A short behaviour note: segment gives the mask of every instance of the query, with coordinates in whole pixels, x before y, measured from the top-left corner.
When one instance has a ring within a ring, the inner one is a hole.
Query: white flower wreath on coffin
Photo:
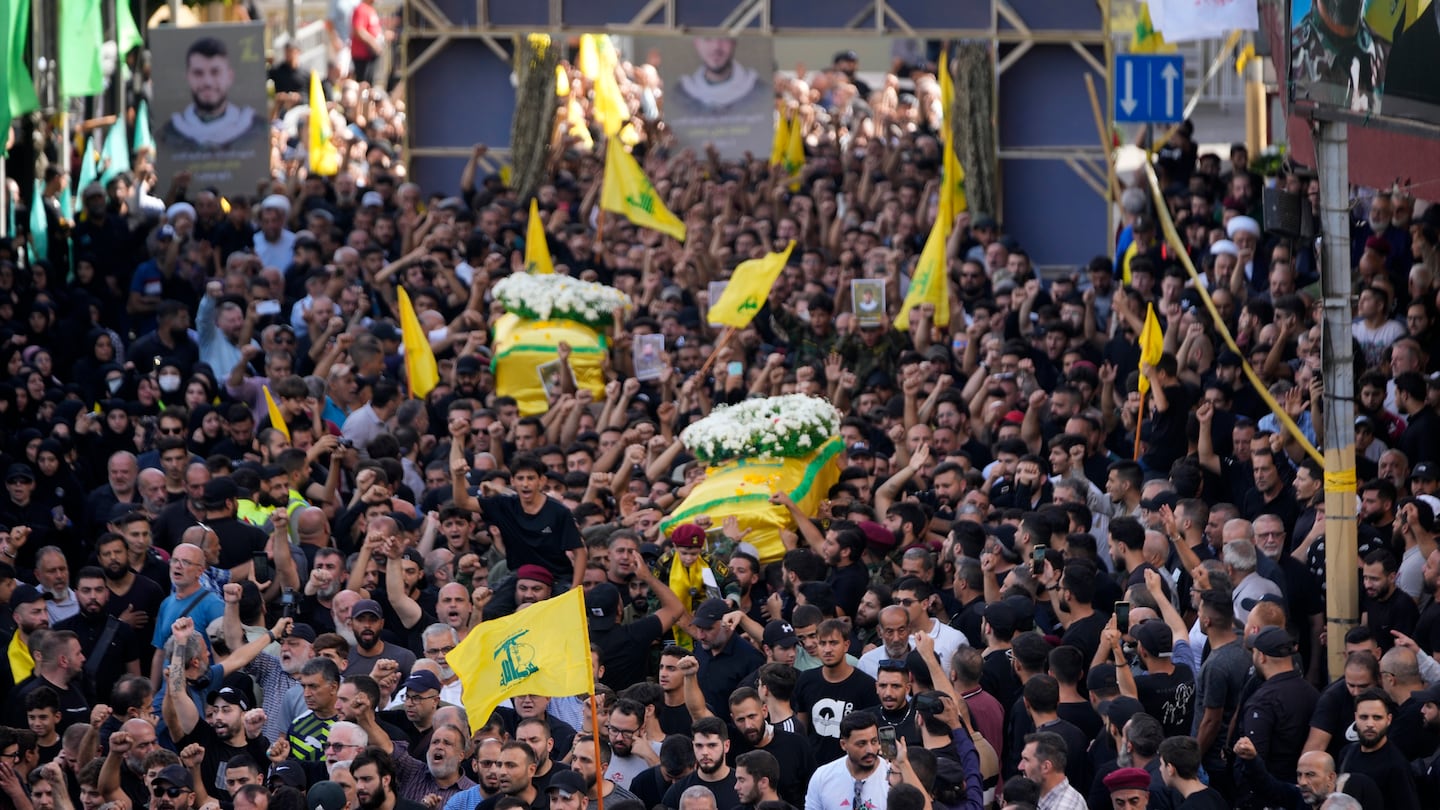
[[[494,298],[500,301],[507,311],[530,320],[547,320],[558,319],[578,321],[594,328],[610,326],[615,310],[628,311],[634,307],[630,296],[612,287],[557,274],[543,274],[515,273],[497,282],[492,291]]]
[[[698,458],[709,465],[737,458],[783,458],[804,456],[819,448],[827,439],[838,434],[842,415],[826,399],[800,394],[744,400],[733,406],[719,406],[708,416],[685,429],[680,436],[684,444]]]

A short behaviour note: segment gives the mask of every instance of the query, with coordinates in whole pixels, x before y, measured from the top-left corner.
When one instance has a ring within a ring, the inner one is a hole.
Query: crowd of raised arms
[[[1437,326],[1440,214],[1399,189],[1361,196],[1354,218],[1358,558],[1362,619],[1341,638],[1327,637],[1324,472],[1241,372],[1246,361],[1310,445],[1321,445],[1323,384],[1315,244],[1272,236],[1256,220],[1265,183],[1317,196],[1313,174],[1255,175],[1244,147],[1201,155],[1185,125],[1155,155],[1163,197],[1200,279],[1183,270],[1139,182],[1124,194],[1114,252],[1041,273],[992,215],[959,213],[948,244],[949,323],[923,304],[892,328],[933,216],[941,163],[935,66],[896,64],[874,89],[857,78],[855,57],[775,81],[776,103],[800,113],[808,153],[797,190],[762,155],[738,161],[673,147],[655,70],[625,63],[621,90],[635,113],[635,155],[690,235],[684,244],[611,215],[594,228],[605,138],[593,125],[594,150],[561,121],[537,204],[557,272],[616,286],[635,306],[607,337],[603,393],[563,384],[538,416],[495,391],[492,285],[523,267],[528,212],[483,146],[444,188],[405,181],[403,100],[342,75],[333,82],[332,114],[349,122],[338,176],[308,176],[282,154],[302,133],[294,48],[276,63],[276,172],[247,197],[158,180],[142,152],[133,171],[76,191],[78,217],[51,226],[48,264],[13,241],[0,245],[0,641],[0,808],[7,810],[583,810],[981,810],[1304,808],[1395,810],[1440,806],[1440,547],[1440,330]],[[718,405],[791,392],[825,397],[843,413],[839,479],[813,511],[775,494],[794,520],[780,555],[762,555],[734,520],[660,525],[709,473],[678,437]],[[596,696],[515,696],[488,717],[470,717],[449,654],[478,627],[572,588],[585,589]],[[707,319],[707,283],[794,240],[797,246],[754,321],[726,342]],[[396,285],[406,287],[440,365],[440,383],[422,399],[408,395]],[[849,290],[857,278],[884,283],[887,319],[861,326]],[[637,380],[631,347],[658,333],[666,348],[658,379]],[[717,587],[677,594],[668,584],[673,563],[711,567]],[[1138,337],[1152,303],[1165,341],[1159,361],[1142,364]],[[1196,288],[1205,286],[1241,355],[1228,348]],[[1326,647],[1344,643],[1344,670],[1328,669]],[[69,178],[43,168],[49,202]],[[589,82],[567,64],[585,114]],[[1005,188],[1020,200],[1047,189]]]

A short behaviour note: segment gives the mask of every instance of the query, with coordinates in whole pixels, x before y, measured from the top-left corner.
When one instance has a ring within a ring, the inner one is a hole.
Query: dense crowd
[[[808,147],[798,191],[762,157],[737,161],[670,148],[655,69],[625,63],[622,89],[636,116],[637,155],[690,234],[684,245],[611,216],[600,239],[593,224],[602,163],[562,121],[538,201],[556,271],[617,286],[636,304],[609,336],[603,395],[562,383],[544,414],[521,416],[515,399],[494,391],[491,286],[524,266],[527,209],[482,146],[452,187],[423,189],[403,179],[403,103],[365,82],[338,80],[331,102],[346,160],[338,177],[306,176],[284,141],[303,143],[303,107],[277,64],[277,172],[250,198],[174,183],[161,199],[149,164],[78,192],[78,221],[51,228],[48,264],[12,240],[0,259],[0,623],[3,627],[0,807],[18,810],[492,810],[537,809],[808,810],[1415,808],[1440,804],[1440,604],[1437,280],[1440,206],[1421,211],[1403,189],[1366,195],[1356,217],[1357,490],[1362,621],[1346,633],[1344,671],[1327,671],[1324,473],[1240,373],[1247,360],[1310,444],[1322,442],[1321,340],[1315,245],[1264,231],[1257,211],[1266,182],[1315,196],[1317,180],[1296,167],[1269,178],[1251,172],[1245,148],[1200,155],[1185,126],[1155,156],[1168,211],[1243,357],[1227,349],[1139,188],[1125,192],[1115,254],[1043,276],[993,216],[960,213],[946,251],[952,300],[948,325],[927,304],[910,311],[910,329],[859,324],[849,282],[880,279],[895,317],[934,213],[939,167],[939,93],[931,65],[898,65],[872,90],[847,52],[826,69],[776,80],[776,99],[800,112]],[[736,521],[659,525],[707,474],[678,436],[719,404],[795,392],[827,397],[843,412],[839,480],[813,515],[776,493],[795,520],[780,560],[764,560]],[[470,718],[449,654],[480,625],[572,588],[585,589],[596,696],[522,696]],[[708,283],[794,239],[798,246],[754,322],[721,348],[706,316]],[[423,399],[408,396],[395,286],[406,286],[441,365],[441,383]],[[658,380],[634,377],[633,344],[663,334],[667,353]],[[1163,328],[1164,354],[1143,364],[1137,340],[1151,303]],[[676,594],[669,571],[702,560],[717,584]],[[385,38],[367,33],[354,61],[368,79]],[[589,81],[569,68],[583,113]],[[67,180],[54,171],[47,206]]]

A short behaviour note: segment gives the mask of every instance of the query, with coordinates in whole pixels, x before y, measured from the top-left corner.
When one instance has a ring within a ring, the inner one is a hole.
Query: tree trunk
[[[955,140],[957,155],[965,172],[965,191],[970,212],[989,214],[999,219],[998,196],[997,152],[994,133],[994,69],[993,56],[988,43],[979,41],[963,41],[958,43],[951,63],[955,72],[955,109],[947,113]]]
[[[559,63],[560,49],[544,34],[516,38],[516,107],[512,122],[511,148],[512,184],[518,199],[526,200],[535,194],[545,179],[547,155],[555,123],[556,99],[556,67]]]

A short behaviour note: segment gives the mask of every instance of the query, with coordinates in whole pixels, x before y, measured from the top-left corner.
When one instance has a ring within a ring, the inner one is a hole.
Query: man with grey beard
[[[337,594],[332,600],[329,616],[335,633],[345,640],[353,651],[357,643],[356,635],[351,623],[354,606],[361,600],[359,593],[346,589]]]
[[[167,505],[167,499],[164,473],[154,468],[148,468],[141,471],[137,480],[143,509],[153,521],[157,518]]]
[[[302,510],[299,518],[301,527],[301,549],[308,553],[313,550],[311,569],[296,607],[297,616],[316,629],[318,633],[337,632],[337,625],[333,615],[336,597],[346,586],[346,556],[333,547],[312,549],[305,544],[306,537],[304,527],[308,521],[307,510]],[[354,640],[347,639],[352,645]]]
[[[452,626],[441,622],[427,626],[422,635],[424,657],[434,662],[438,668],[438,676],[441,683],[441,702],[463,706],[462,686],[458,675],[448,663],[446,656],[460,643],[459,635]],[[453,583],[446,588],[452,585],[463,590],[463,586]]]
[[[879,614],[879,634],[882,645],[864,654],[859,660],[857,668],[874,678],[877,674],[880,661],[887,659],[904,661],[910,652],[909,633],[909,615],[905,608],[897,605],[891,605],[882,609]]]
[[[456,724],[448,723],[434,728],[423,762],[410,755],[396,752],[395,758],[401,798],[423,803],[432,807],[442,805],[453,796],[476,785],[462,773],[461,764],[469,742],[469,734]],[[431,797],[439,797],[436,803]]]
[[[315,630],[306,624],[299,623],[292,625],[289,633],[277,641],[279,648],[279,657],[261,651],[242,671],[251,676],[263,689],[263,708],[266,714],[264,734],[267,739],[274,740],[282,738],[293,720],[306,711],[298,676],[305,663],[314,657],[313,644],[316,638]],[[236,582],[223,586],[226,593],[226,611],[222,621],[226,636],[226,642],[230,649],[238,649],[246,640],[240,616],[239,594],[242,586]],[[260,625],[266,624],[262,603]]]

